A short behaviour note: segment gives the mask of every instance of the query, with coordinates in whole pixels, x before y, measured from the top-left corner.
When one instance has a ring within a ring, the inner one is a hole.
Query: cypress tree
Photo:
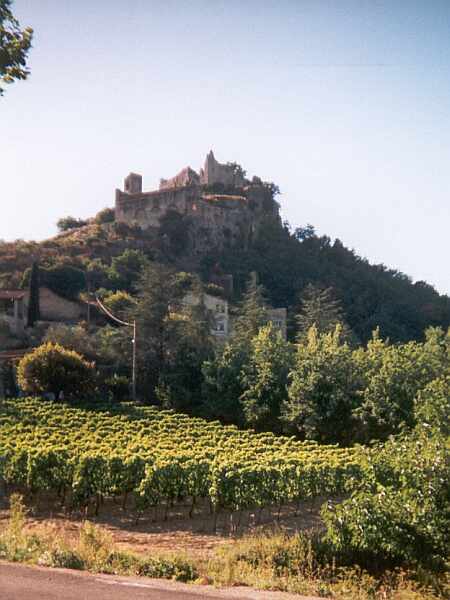
[[[268,306],[266,300],[264,287],[257,282],[257,275],[253,271],[248,282],[246,290],[240,303],[237,317],[234,324],[232,337],[236,339],[250,339],[258,334],[259,330],[269,322]]]
[[[353,339],[353,334],[346,322],[344,313],[340,301],[334,297],[332,288],[323,288],[308,284],[304,290],[301,297],[301,308],[299,313],[296,318],[298,328],[297,339],[299,341],[306,339],[309,329],[314,325],[320,335],[334,332],[337,323],[341,325],[341,337],[349,341]]]
[[[29,286],[29,297],[27,317],[27,327],[33,327],[36,321],[40,320],[40,313],[39,290],[40,281],[39,268],[38,264],[35,261],[32,266],[30,277]]]

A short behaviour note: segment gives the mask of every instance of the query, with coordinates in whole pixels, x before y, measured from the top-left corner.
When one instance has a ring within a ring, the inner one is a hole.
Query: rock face
[[[278,204],[274,201],[272,188],[256,178],[251,182],[245,179],[243,170],[237,164],[221,164],[216,161],[212,152],[207,155],[204,167],[198,174],[188,166],[172,179],[161,180],[159,191],[142,192],[142,176],[132,173],[125,179],[124,191],[116,190],[115,216],[117,222],[140,226],[144,230],[159,231],[169,219],[182,221],[181,226],[189,230],[190,252],[202,255],[207,249],[230,247],[238,243],[246,245],[250,242],[262,221],[268,217],[279,219]]]

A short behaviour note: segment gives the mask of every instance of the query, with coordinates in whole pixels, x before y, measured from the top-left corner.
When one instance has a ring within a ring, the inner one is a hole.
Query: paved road
[[[143,578],[135,578],[97,575],[60,569],[47,569],[0,562],[0,600],[164,600],[199,600],[203,598],[212,600],[321,600],[309,597],[273,592],[259,592],[246,588],[232,588],[225,590],[217,590],[209,586],[191,586],[173,582]]]

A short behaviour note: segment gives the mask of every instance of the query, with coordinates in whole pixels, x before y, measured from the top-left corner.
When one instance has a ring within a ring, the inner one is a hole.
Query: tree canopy
[[[3,84],[8,84],[18,80],[23,80],[27,78],[29,71],[26,66],[26,61],[28,53],[30,49],[33,35],[33,30],[29,27],[21,29],[18,21],[14,16],[11,9],[12,0],[0,0],[0,97],[4,91]]]

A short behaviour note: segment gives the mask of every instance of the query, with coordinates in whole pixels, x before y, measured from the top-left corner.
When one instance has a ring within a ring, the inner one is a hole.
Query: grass
[[[84,522],[77,540],[69,542],[53,528],[43,526],[34,533],[26,533],[26,509],[20,496],[14,493],[11,497],[10,517],[5,530],[0,533],[0,559],[44,566],[84,570],[99,573],[140,576],[170,579],[185,582],[220,586],[247,585],[260,589],[285,591],[293,593],[308,594],[344,600],[433,600],[449,597],[450,588],[443,578],[426,572],[387,571],[374,575],[355,566],[351,568],[337,567],[333,560],[326,559],[326,553],[317,539],[310,535],[263,534],[246,537],[221,547],[208,559],[190,559],[182,554],[162,554],[146,557],[119,550],[115,547],[111,535],[104,529],[88,521]]]

